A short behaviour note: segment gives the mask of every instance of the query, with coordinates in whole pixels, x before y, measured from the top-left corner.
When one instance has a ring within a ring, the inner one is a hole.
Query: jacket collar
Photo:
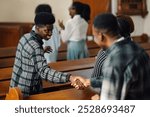
[[[34,32],[36,31],[31,31],[30,33],[33,38],[42,46],[43,44],[43,40],[42,42],[43,37],[42,39],[37,33]]]

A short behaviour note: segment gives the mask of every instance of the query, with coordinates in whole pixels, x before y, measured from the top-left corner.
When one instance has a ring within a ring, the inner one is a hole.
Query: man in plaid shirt
[[[21,90],[24,96],[28,96],[32,94],[38,93],[42,91],[42,79],[47,80],[51,82],[58,83],[64,83],[69,81],[73,81],[73,77],[70,74],[59,72],[50,68],[49,67],[46,62],[46,60],[44,57],[44,51],[42,45],[43,44],[42,39],[46,39],[48,40],[52,34],[53,24],[55,21],[55,19],[53,15],[48,13],[40,13],[36,15],[34,20],[35,22],[35,31],[31,31],[31,32],[22,36],[17,47],[15,62],[14,64],[12,76],[10,84],[10,87],[19,87]]]
[[[126,39],[120,36],[118,29],[117,18],[113,15],[108,13],[104,13],[104,14],[99,15],[95,18],[93,26],[93,34],[95,38],[94,39],[97,44],[102,47],[107,48],[106,52],[105,50],[107,56],[102,67],[102,69],[101,76],[97,76],[99,77],[94,79],[94,78],[90,80],[91,79],[78,78],[85,86],[86,87],[90,85],[97,87],[99,87],[101,90],[100,96],[95,96],[94,99],[111,100],[128,99],[132,100],[133,99],[150,99],[150,59],[147,53],[140,47],[130,39]],[[76,83],[72,84],[77,88],[82,87]]]

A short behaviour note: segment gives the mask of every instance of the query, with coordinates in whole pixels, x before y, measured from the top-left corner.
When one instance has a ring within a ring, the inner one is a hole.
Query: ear
[[[103,33],[99,32],[98,31],[98,36],[101,42],[102,41],[104,40],[104,36]]]
[[[101,33],[101,41],[104,41],[105,38],[103,33]]]
[[[35,29],[39,29],[40,28],[36,25],[35,24]]]
[[[39,31],[40,27],[39,29],[39,26],[35,25],[35,30]]]

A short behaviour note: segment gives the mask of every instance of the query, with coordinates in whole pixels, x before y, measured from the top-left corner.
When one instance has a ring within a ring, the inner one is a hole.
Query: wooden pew
[[[89,100],[91,99],[91,95],[92,97],[95,93],[94,91],[89,88],[88,88],[84,90],[78,90],[74,88],[69,89],[63,90],[52,92],[50,92],[38,94],[32,95],[28,97],[24,98],[24,100]]]
[[[12,67],[14,63],[14,60],[16,51],[16,47],[3,47],[5,48],[0,48],[0,68],[8,67]],[[98,45],[93,41],[87,41],[87,44],[89,52],[89,56],[91,57],[95,57],[100,49]],[[62,44],[60,48],[59,49],[58,57],[58,61],[66,60],[67,47],[66,44]],[[141,46],[147,50],[150,48],[148,47],[150,47],[148,42],[146,43],[142,43],[140,42],[145,42],[142,40],[146,40],[148,39],[143,37],[147,37],[145,36],[136,36],[132,38],[135,40],[137,40],[137,42],[138,42],[142,45]],[[139,40],[141,40],[143,41],[138,41]]]
[[[0,68],[11,67],[13,66],[15,58],[16,51],[16,47],[3,47],[5,48],[0,48]]]
[[[144,50],[147,50],[145,51],[150,50],[150,43],[148,41],[147,43],[143,43],[139,44],[143,49],[144,47]]]
[[[88,77],[91,75],[92,71],[92,69],[94,65],[95,58],[88,58],[79,60],[71,61],[67,61],[55,62],[48,65],[52,66],[50,67],[59,71],[68,72],[72,74],[79,75],[83,76]],[[0,85],[1,89],[0,92],[0,96],[2,96],[6,94],[7,91],[8,93],[8,88],[10,83],[10,79],[12,71],[12,67],[8,68],[6,68],[0,69]],[[54,84],[47,82],[43,81],[45,92],[55,90],[63,89],[67,88],[71,88],[69,83],[63,84]],[[143,44],[140,46],[145,46],[145,48],[149,55],[150,55],[150,51],[149,47],[150,47],[148,44]]]
[[[89,57],[93,57],[97,55],[97,54],[100,49],[100,48],[93,40],[91,41],[87,41],[87,45],[89,52]],[[66,44],[62,44],[59,49],[58,60],[59,61],[66,60],[67,50],[67,45]],[[149,39],[149,38],[147,34],[141,34],[143,35],[136,36],[132,36],[133,41],[135,41],[137,43],[148,43]]]
[[[5,48],[0,48],[0,68],[12,67],[13,66],[16,52],[16,47],[3,47]],[[100,49],[97,45],[97,43],[96,45],[93,41],[89,41],[87,42],[90,55],[90,57],[95,57]],[[66,56],[67,50],[66,44],[62,44],[59,50],[58,57],[58,61],[66,60]]]
[[[138,36],[132,36],[133,41],[135,41],[137,43],[147,43],[149,40],[149,38],[147,34],[143,33],[142,35]]]
[[[21,29],[20,25],[13,25],[15,26],[11,25],[0,25],[0,41],[1,39],[0,43],[0,47],[7,47],[8,46],[9,47],[16,46],[16,45],[18,42],[20,38],[21,33]]]
[[[83,90],[78,90],[74,88],[68,89],[52,92],[43,93],[31,95],[28,97],[24,97],[24,99],[20,89],[17,87],[13,87],[15,88],[10,88],[9,91],[6,96],[5,100],[24,100],[22,99],[27,100],[89,100],[91,99],[91,95],[92,97],[95,93],[90,87],[86,88]]]
[[[86,77],[90,77],[90,75],[91,75],[95,60],[95,58],[88,58],[84,59],[71,61],[65,61],[50,63],[51,68],[55,69],[59,71],[66,72],[70,73],[74,75],[78,75]],[[8,68],[4,68],[0,69],[0,94],[6,95],[5,94],[8,92],[9,88],[10,80],[12,72],[12,67]],[[60,84],[55,84],[47,82],[44,80],[43,79],[43,84],[44,92],[51,91],[59,90],[69,88],[71,88],[70,83]]]
[[[95,57],[100,49],[100,47],[93,41],[87,41],[87,45],[89,53],[89,57]],[[58,59],[56,60],[60,61],[68,59],[66,58],[67,54],[67,45],[63,43],[64,44],[61,44],[60,48],[59,46],[58,55]]]
[[[16,47],[20,38],[22,35],[31,31],[33,24],[34,23],[27,23],[11,22],[0,22],[0,38],[1,40],[0,47],[7,47],[14,46]]]

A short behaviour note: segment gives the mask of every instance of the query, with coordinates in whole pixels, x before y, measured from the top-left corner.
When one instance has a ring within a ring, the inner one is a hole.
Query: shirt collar
[[[34,32],[36,31],[32,31],[30,32],[32,37],[42,46],[43,44],[43,40],[42,42],[43,37],[42,39],[37,33]]]
[[[77,14],[73,17],[73,19],[77,19],[81,18],[81,16]]]
[[[129,42],[130,40],[131,42],[131,39],[127,39],[123,37],[122,37],[118,39],[112,44],[112,46],[107,49],[106,52],[108,54],[115,48],[116,48],[117,45],[121,45]]]
[[[121,37],[114,42],[115,43],[125,40],[124,39],[126,38],[123,37]]]

